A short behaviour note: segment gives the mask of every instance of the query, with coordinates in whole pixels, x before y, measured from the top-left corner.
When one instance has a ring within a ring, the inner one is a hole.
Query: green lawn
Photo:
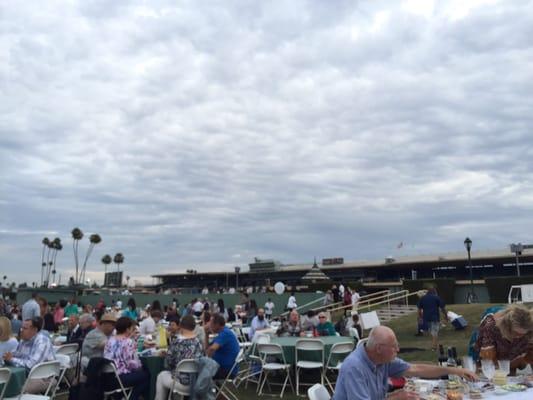
[[[390,322],[386,324],[394,330],[398,339],[401,348],[419,348],[423,351],[417,351],[402,353],[398,356],[407,361],[419,361],[436,362],[438,354],[430,350],[431,346],[431,339],[430,335],[421,337],[414,336],[417,324],[416,319],[416,314],[412,314]],[[468,343],[471,335],[472,329],[478,326],[482,312],[487,308],[495,304],[475,304],[469,305],[463,304],[461,305],[450,305],[449,310],[461,315],[468,321],[468,327],[464,330],[456,331],[452,325],[447,322],[445,327],[440,330],[439,337],[439,343],[444,345],[445,351],[447,346],[456,346],[459,358],[466,355]]]

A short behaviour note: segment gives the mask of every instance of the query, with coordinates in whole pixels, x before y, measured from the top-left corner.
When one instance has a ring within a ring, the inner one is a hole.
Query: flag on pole
[[[399,249],[403,247],[403,241],[402,241],[397,245],[397,249]]]

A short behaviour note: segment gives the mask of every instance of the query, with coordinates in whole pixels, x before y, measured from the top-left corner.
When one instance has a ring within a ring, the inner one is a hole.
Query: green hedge
[[[446,304],[454,304],[455,279],[451,278],[438,278],[436,279],[403,280],[403,289],[412,292],[417,291],[431,287],[435,287],[439,296],[443,299]],[[409,304],[413,305],[417,303],[418,299],[416,296],[410,296],[409,299]]]
[[[518,285],[533,284],[533,276],[526,276],[522,277],[512,276],[507,276],[503,277],[497,277],[485,278],[485,283],[489,293],[490,303],[507,303],[508,299],[509,290],[512,285]]]

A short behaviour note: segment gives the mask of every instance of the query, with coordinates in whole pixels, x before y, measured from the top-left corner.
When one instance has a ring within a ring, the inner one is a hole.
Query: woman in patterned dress
[[[110,338],[107,342],[104,349],[104,357],[114,362],[122,382],[125,387],[134,387],[129,400],[138,400],[139,396],[146,390],[149,383],[149,373],[143,370],[140,359],[137,354],[137,347],[135,343],[131,338],[135,328],[135,324],[130,317],[120,317],[115,324],[116,335]]]

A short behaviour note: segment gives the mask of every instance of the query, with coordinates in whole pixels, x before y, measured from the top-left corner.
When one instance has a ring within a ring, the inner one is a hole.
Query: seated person
[[[79,332],[80,327],[79,322],[79,316],[76,314],[72,314],[68,317],[67,326],[68,330],[66,336],[67,338],[66,342],[68,343],[72,342],[76,342],[81,332]]]
[[[389,377],[418,377],[428,379],[436,379],[443,375],[453,374],[472,380],[478,379],[475,374],[466,369],[454,367],[443,367],[427,364],[410,364],[396,357],[399,350],[399,346],[395,334],[389,327],[379,326],[371,330],[366,346],[359,346],[343,361],[332,400],[352,400],[411,399],[420,398],[414,393],[400,390],[387,395]]]
[[[168,341],[170,345],[174,339],[175,340],[178,336],[180,332],[180,318],[179,314],[170,318],[169,317],[168,334]]]
[[[487,314],[481,322],[477,339],[474,345],[474,349],[480,353],[481,358],[497,360],[506,359],[511,360],[511,369],[524,368],[526,364],[533,361],[528,359],[526,363],[525,354],[531,351],[530,342],[532,338],[533,324],[533,320],[530,311],[526,306],[520,305],[511,305],[506,308],[493,314]]]
[[[116,336],[110,337],[105,346],[104,351],[104,357],[110,360],[114,361],[119,375],[125,387],[133,387],[130,398],[132,400],[138,400],[141,394],[145,391],[149,384],[149,374],[142,369],[141,362],[137,355],[137,347],[135,342],[130,338],[135,328],[135,323],[130,317],[120,317],[115,324]]]
[[[4,355],[4,360],[8,365],[26,368],[27,372],[36,365],[42,362],[55,360],[56,359],[52,343],[49,337],[41,332],[44,320],[40,317],[34,317],[23,322],[20,335],[21,340],[16,349],[13,353],[7,351]],[[34,379],[29,382],[27,386],[27,392],[33,394],[43,393],[47,388],[50,381],[42,379]]]
[[[158,374],[157,379],[155,400],[165,400],[168,396],[168,391],[172,388],[174,380],[179,380],[180,384],[187,385],[190,383],[190,377],[185,373],[181,373],[178,377],[176,368],[180,361],[186,359],[197,359],[203,355],[203,347],[200,341],[194,333],[194,329],[196,325],[194,317],[190,314],[181,319],[179,327],[180,329],[180,335],[171,343],[165,358],[165,366],[167,370]]]
[[[86,368],[90,359],[97,357],[103,357],[104,350],[105,346],[115,327],[116,319],[113,314],[105,314],[100,319],[96,328],[90,331],[85,338],[82,345],[82,367]]]
[[[77,316],[71,315],[68,322],[72,318],[77,319],[78,323],[74,330],[67,336],[67,343],[78,343],[80,346],[88,333],[93,329],[93,325],[96,319],[90,314],[81,314],[79,321]]]
[[[300,317],[297,311],[294,310],[289,313],[289,320],[283,323],[281,330],[279,332],[279,336],[304,336],[305,332],[300,321]]]
[[[3,355],[8,352],[14,352],[18,346],[18,342],[16,338],[12,334],[11,323],[9,319],[5,316],[1,316],[0,319],[0,359],[3,358]]]
[[[148,335],[152,335],[156,333],[157,325],[162,318],[162,314],[160,310],[152,310],[149,317],[141,321],[139,327],[140,334],[144,336]]]
[[[213,341],[206,351],[207,356],[212,357],[220,366],[214,378],[215,379],[225,379],[231,370],[231,376],[234,376],[238,371],[238,365],[232,370],[240,349],[240,347],[235,334],[225,326],[225,318],[219,314],[214,314],[211,318],[209,326],[209,330],[218,336]]]
[[[256,331],[261,331],[266,329],[269,328],[269,324],[267,319],[265,317],[265,312],[263,308],[259,308],[256,316],[252,319],[250,327],[249,335],[250,341],[251,339],[252,341]]]
[[[302,327],[304,331],[314,331],[315,327],[319,324],[318,318],[314,310],[309,310],[306,315],[302,319]]]
[[[336,332],[334,326],[331,322],[327,320],[327,316],[324,312],[320,312],[318,316],[319,322],[319,323],[315,328],[318,335],[319,336],[335,336]]]

